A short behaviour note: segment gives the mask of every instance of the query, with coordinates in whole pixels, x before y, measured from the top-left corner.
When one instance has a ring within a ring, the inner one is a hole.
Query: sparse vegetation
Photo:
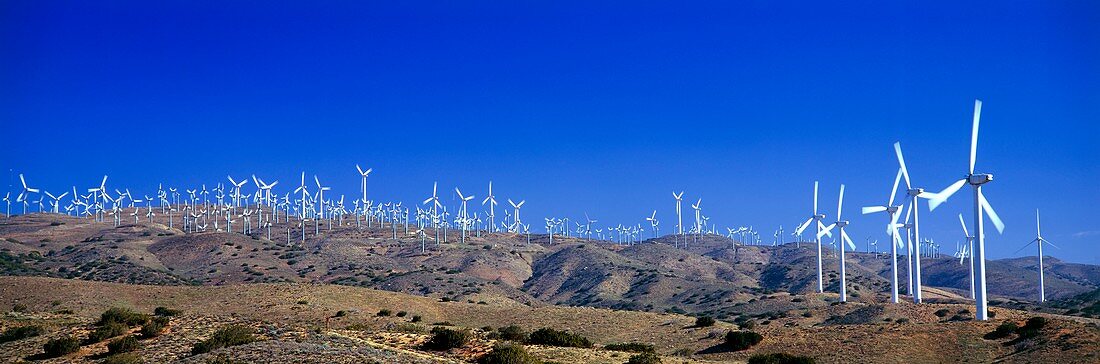
[[[256,341],[252,329],[244,326],[236,325],[228,325],[214,332],[210,338],[195,344],[192,348],[192,354],[197,354],[206,353],[220,348],[246,344]]]
[[[181,310],[166,308],[168,307],[158,307],[154,309],[154,315],[161,316],[166,316],[171,317],[180,315],[182,312]]]
[[[140,333],[143,338],[152,338],[160,335],[169,323],[169,317],[159,316],[152,319],[147,323],[141,327]]]
[[[697,327],[709,327],[715,325],[716,322],[714,318],[707,316],[701,316],[697,318],[694,326]]]
[[[494,347],[492,351],[484,355],[476,361],[480,364],[539,364],[541,362],[528,353],[520,344],[502,344]]]
[[[392,315],[392,310],[388,309],[380,309],[382,310],[378,311],[377,316],[382,317],[387,317]]]
[[[124,353],[111,355],[106,358],[101,364],[140,364],[144,363],[144,362],[139,354],[130,352],[132,353]]]
[[[935,312],[934,314],[938,317],[946,317],[950,312],[950,310],[945,308],[946,309],[940,309],[936,311]]]
[[[661,364],[662,362],[661,358],[656,353],[650,352],[646,352],[631,356],[626,364]]]
[[[566,347],[573,347],[588,348],[592,347],[591,341],[583,336],[565,331],[560,331],[549,328],[542,328],[530,334],[527,342],[531,344]]]
[[[993,331],[983,336],[986,340],[996,340],[1000,339],[1005,338],[1015,333],[1019,326],[1014,322],[1008,321],[1002,323]]]
[[[760,334],[750,331],[729,331],[726,335],[724,343],[729,350],[734,351],[739,351],[747,349],[759,343],[764,338]]]
[[[504,340],[520,342],[525,342],[528,338],[528,334],[520,327],[516,325],[509,325],[511,326],[502,327],[497,330],[497,335],[499,339]]]
[[[1040,334],[1040,330],[1047,325],[1047,319],[1043,317],[1031,317],[1026,322],[1024,326],[1018,328],[1016,332],[1019,336],[1019,340],[1024,340],[1038,336]]]
[[[134,351],[140,348],[141,344],[136,337],[132,335],[129,335],[110,341],[107,346],[109,354],[116,354],[130,352]]]
[[[645,353],[650,353],[656,351],[654,345],[649,344],[632,342],[633,343],[615,343],[606,345],[604,348],[608,350],[628,352]]]
[[[93,331],[89,335],[85,343],[90,344],[96,343],[115,337],[125,334],[129,331],[129,327],[119,322],[110,321],[99,326]]]
[[[42,326],[36,325],[12,327],[5,330],[0,336],[0,343],[4,343],[37,336],[44,334],[45,330]]]
[[[815,363],[815,359],[804,356],[799,356],[783,353],[770,353],[768,354],[759,354],[751,356],[748,360],[748,364],[811,364]]]
[[[45,343],[43,347],[44,353],[43,355],[47,358],[53,358],[58,357],[78,351],[80,348],[80,342],[75,338],[71,336],[66,336],[59,338],[50,340]]]
[[[123,308],[115,307],[116,308],[111,308],[101,314],[100,320],[97,323],[97,325],[104,325],[113,322],[122,324],[129,327],[139,326],[145,324],[149,319],[148,315],[139,313],[127,308]]]
[[[464,346],[470,341],[472,335],[466,330],[459,330],[440,327],[436,327],[431,330],[432,336],[424,345],[425,349],[439,351],[444,351]]]

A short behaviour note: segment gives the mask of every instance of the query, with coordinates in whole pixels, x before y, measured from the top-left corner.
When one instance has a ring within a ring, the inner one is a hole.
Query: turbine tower
[[[842,213],[842,208],[845,185],[841,184],[838,202],[837,217],[837,221],[827,227],[816,235],[818,238],[834,228],[838,228],[842,242],[838,245],[840,250],[839,255],[839,268],[840,282],[839,293],[841,302],[847,302],[846,279],[845,248],[846,243],[854,252],[857,248],[850,238],[843,229],[850,223],[841,219]]]
[[[982,101],[975,100],[972,128],[969,167],[968,173],[961,180],[957,181],[940,192],[930,199],[929,207],[932,211],[955,193],[965,184],[971,185],[973,189],[974,202],[973,206],[974,216],[974,236],[976,240],[973,251],[972,264],[974,268],[975,288],[975,303],[976,307],[975,318],[982,321],[988,320],[987,295],[987,290],[985,268],[985,252],[984,219],[986,213],[998,232],[1003,233],[1004,224],[982,193],[982,186],[993,180],[993,175],[988,173],[975,173],[977,144]]]
[[[960,264],[962,264],[963,260],[968,257],[973,261],[973,238],[967,230],[962,214],[957,215],[964,233],[966,243],[962,249],[962,253],[960,256]],[[969,269],[970,299],[974,299],[974,277],[973,264],[970,264]]]
[[[488,195],[483,201],[482,205],[489,204],[490,209],[488,217],[489,217],[489,225],[488,232],[492,233],[495,228],[495,213],[494,206],[498,204],[492,191],[492,181],[489,181],[488,188]]]
[[[356,163],[356,167],[361,177],[361,181],[362,203],[366,204],[367,200],[367,181],[368,175],[372,172],[373,168],[369,168],[365,171]]]
[[[902,171],[899,167],[893,186],[891,190],[889,199],[887,204],[883,206],[871,206],[862,208],[862,215],[880,212],[887,212],[889,215],[889,223],[886,227],[887,233],[890,237],[891,241],[891,303],[899,303],[898,292],[898,288],[897,249],[902,241],[897,235],[897,221],[900,215],[898,213],[901,207],[893,205],[899,183],[902,176]]]
[[[824,226],[822,222],[826,215],[818,212],[818,181],[814,181],[813,209],[812,215],[794,231],[799,235],[812,223],[815,223],[815,242],[817,246],[817,289],[818,293],[823,293],[823,287],[822,249],[821,233]],[[825,235],[831,237],[831,233],[826,230]]]
[[[1039,294],[1040,302],[1046,302],[1045,297],[1044,267],[1043,262],[1043,244],[1051,245],[1056,248],[1058,247],[1052,243],[1041,235],[1039,212],[1037,208],[1036,213],[1036,223],[1037,237],[1026,244],[1017,251],[1018,252],[1022,250],[1032,243],[1036,244],[1038,252],[1038,267],[1039,289]]]
[[[910,244],[911,254],[909,254],[909,276],[913,289],[909,292],[913,299],[914,303],[921,303],[923,298],[922,293],[920,251],[921,242],[920,238],[919,221],[919,198],[931,198],[933,194],[925,192],[923,188],[916,188],[912,187],[910,179],[901,149],[900,142],[895,142],[894,147],[901,171],[906,183],[907,193],[909,197],[913,222],[910,231],[913,244]]]
[[[682,201],[682,197],[684,193],[682,190],[679,194],[672,192],[673,197],[675,198],[676,204],[676,209],[675,209],[677,216],[678,221],[677,228],[677,233],[682,239],[683,235],[682,214],[681,205]]]

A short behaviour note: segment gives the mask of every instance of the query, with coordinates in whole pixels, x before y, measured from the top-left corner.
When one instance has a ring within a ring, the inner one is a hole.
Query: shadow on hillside
[[[701,350],[696,352],[695,354],[710,354],[730,352],[729,347],[723,343],[721,344],[717,344],[707,348]]]

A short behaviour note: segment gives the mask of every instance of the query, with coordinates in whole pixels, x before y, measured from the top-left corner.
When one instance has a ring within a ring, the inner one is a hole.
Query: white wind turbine
[[[443,206],[439,201],[437,194],[437,182],[433,182],[433,191],[432,196],[424,200],[421,204],[427,204],[431,203],[430,208],[432,227],[435,228],[436,240],[438,246],[439,240],[439,235],[440,233],[438,225],[439,220],[437,212],[437,208]]]
[[[701,197],[696,204],[691,205],[695,212],[695,228],[696,239],[700,233],[701,235],[702,230],[701,211]],[[686,247],[686,240],[685,245]]]
[[[319,182],[319,178],[315,174],[315,181],[318,188],[318,203],[320,211],[319,212],[319,218],[325,218],[324,209],[324,200],[323,196],[325,191],[331,190],[331,187],[324,186]]]
[[[966,183],[973,187],[974,205],[974,236],[976,240],[973,251],[972,263],[974,267],[976,319],[983,321],[988,320],[987,296],[986,292],[984,219],[986,212],[997,231],[1003,233],[1004,225],[1001,220],[982,193],[981,186],[993,180],[993,175],[986,173],[975,173],[976,155],[980,116],[982,101],[975,100],[972,128],[969,167],[968,174],[932,197],[929,203],[930,210],[933,210],[960,189]]]
[[[964,258],[970,258],[971,262],[973,261],[973,238],[967,230],[962,214],[957,215],[964,233],[966,243],[963,245],[962,252],[960,256],[960,264],[962,264]],[[974,264],[969,264],[969,275],[968,275],[970,286],[970,298],[974,299],[975,295],[974,284]]]
[[[835,227],[838,228],[842,242],[838,244],[839,248],[840,286],[839,290],[841,302],[847,302],[846,281],[845,248],[846,243],[853,251],[857,248],[843,229],[850,223],[841,219],[842,213],[842,208],[845,185],[841,184],[838,202],[837,218],[837,222],[831,224],[817,234],[818,238]]]
[[[659,222],[657,218],[656,217],[656,210],[654,210],[651,216],[646,218],[645,220],[649,222],[651,225],[654,240],[658,237],[658,226]]]
[[[356,163],[356,167],[361,177],[361,187],[362,197],[361,201],[364,203],[368,202],[367,195],[367,183],[368,175],[372,172],[373,168],[369,168],[365,171]]]
[[[492,191],[492,181],[489,181],[488,190],[488,196],[484,199],[482,203],[483,205],[488,204],[490,209],[488,217],[489,217],[489,225],[488,232],[492,233],[495,228],[495,213],[494,206],[498,204]]]
[[[912,187],[910,179],[901,149],[900,142],[895,142],[894,147],[899,164],[906,184],[912,216],[912,226],[908,231],[911,235],[907,236],[912,238],[912,243],[908,245],[912,251],[909,255],[910,264],[909,269],[909,275],[913,289],[909,292],[915,303],[921,303],[923,298],[922,292],[921,271],[921,263],[919,219],[919,198],[931,198],[935,195],[926,191],[922,188],[916,188]]]
[[[678,221],[677,228],[677,233],[682,239],[683,235],[682,214],[681,205],[682,201],[682,197],[685,191],[681,191],[679,194],[672,192],[673,197],[675,198],[676,204],[676,212]]]
[[[10,202],[11,204],[10,196],[10,192],[7,192],[3,200],[6,204],[6,217],[10,219],[11,215],[10,210]]]
[[[818,212],[818,181],[814,181],[813,211],[811,216],[794,231],[800,235],[812,222],[815,226],[816,231],[815,236],[815,242],[817,246],[817,270],[818,274],[817,287],[818,294],[823,292],[822,248],[821,233],[823,230],[824,225],[821,221],[825,218],[826,214]],[[830,237],[833,236],[827,230],[824,234]]]
[[[522,221],[520,218],[520,210],[522,206],[525,202],[525,200],[522,200],[518,203],[513,202],[511,199],[506,199],[509,203],[514,209],[514,213],[513,217],[514,221],[514,224],[518,225],[522,225]]]
[[[47,191],[45,193],[53,200],[52,204],[53,208],[52,207],[52,212],[56,214],[59,213],[59,209],[60,199],[64,198],[65,196],[69,194],[69,192],[66,192],[58,196],[55,196]]]
[[[243,185],[247,183],[247,179],[240,181],[239,183],[232,178],[232,177],[227,175],[228,180],[230,181],[233,189],[234,189],[233,196],[234,207],[240,207],[240,198],[241,192],[240,190]]]
[[[898,289],[897,248],[902,244],[900,239],[897,235],[897,222],[900,215],[898,212],[901,207],[893,205],[899,183],[903,173],[900,167],[891,190],[889,199],[887,204],[883,206],[871,206],[862,208],[862,214],[868,214],[886,211],[889,215],[889,223],[886,227],[887,233],[892,241],[891,246],[891,303],[898,303]]]
[[[20,179],[23,187],[22,191],[17,198],[17,202],[23,202],[24,206],[23,214],[25,215],[27,212],[27,198],[30,193],[40,193],[39,189],[28,187],[23,174],[19,174]]]
[[[461,222],[462,232],[461,238],[461,242],[464,243],[465,241],[467,227],[469,223],[467,213],[467,202],[471,200],[475,197],[474,195],[466,196],[463,195],[460,190],[456,186],[455,191],[460,199],[461,203],[459,214],[459,218]]]
[[[1043,266],[1043,245],[1046,244],[1056,248],[1058,247],[1052,243],[1041,235],[1039,215],[1039,211],[1037,208],[1036,213],[1036,225],[1037,237],[1029,242],[1019,249],[1018,248],[1017,253],[1033,243],[1036,244],[1038,251],[1038,267],[1039,289],[1039,294],[1040,302],[1046,302],[1045,297],[1044,264]]]
[[[301,209],[298,214],[299,220],[302,220],[305,216],[306,207],[306,203],[308,198],[308,193],[306,184],[304,182],[304,170],[301,175],[301,181],[300,186],[293,192],[296,194],[301,193]],[[303,229],[303,237],[304,235],[304,227]],[[289,220],[289,214],[288,216],[288,222]],[[303,239],[304,242],[304,236]]]

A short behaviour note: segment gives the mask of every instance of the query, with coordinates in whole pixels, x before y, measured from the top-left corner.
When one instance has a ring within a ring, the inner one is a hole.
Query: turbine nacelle
[[[910,196],[918,196],[925,192],[926,191],[922,188],[913,188],[907,190],[907,194]]]
[[[978,174],[972,174],[967,177],[967,182],[972,185],[981,185],[993,181],[993,175],[986,173],[980,173]]]
[[[847,220],[843,221],[840,221],[836,222],[836,226],[842,228],[848,225],[849,223],[849,221],[845,221]]]

